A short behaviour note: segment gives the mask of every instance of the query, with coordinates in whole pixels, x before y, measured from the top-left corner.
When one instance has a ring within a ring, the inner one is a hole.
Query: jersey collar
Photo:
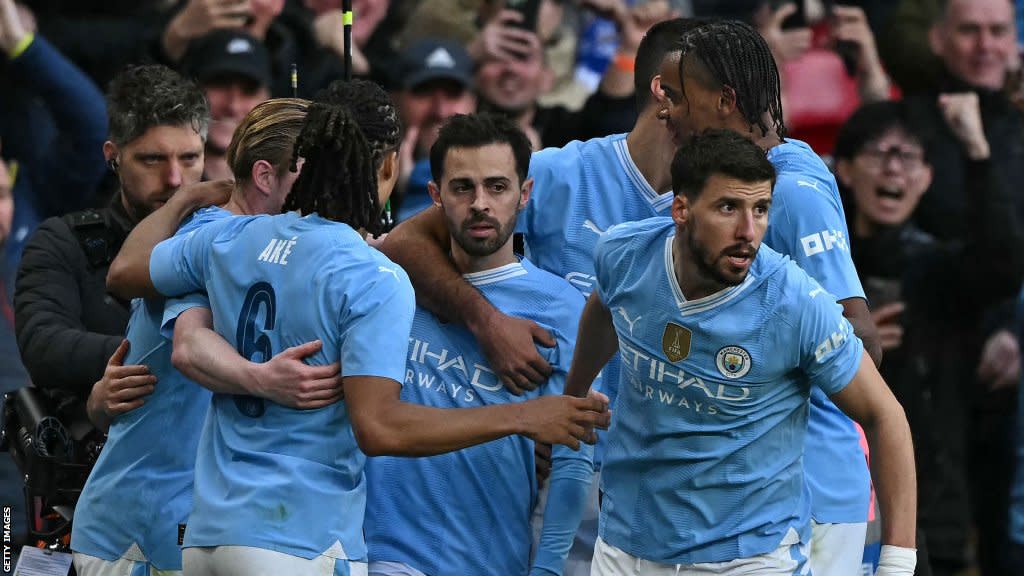
[[[664,263],[666,275],[674,296],[678,308],[683,316],[693,315],[710,310],[725,304],[739,295],[747,288],[753,284],[756,278],[752,271],[748,271],[747,276],[741,284],[727,288],[715,293],[693,301],[688,301],[683,294],[674,273],[672,247],[675,235],[671,234],[666,238],[664,252]]]
[[[641,173],[629,153],[626,138],[622,138],[614,142],[614,148],[620,164],[636,188],[658,214],[671,206],[674,194],[670,191],[659,195]]]

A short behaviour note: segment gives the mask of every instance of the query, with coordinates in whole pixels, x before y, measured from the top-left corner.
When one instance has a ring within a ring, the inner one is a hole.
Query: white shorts
[[[367,576],[367,564],[322,555],[309,559],[261,548],[242,546],[219,546],[215,547],[191,547],[183,549],[183,575],[202,576]]]
[[[592,567],[591,576],[726,576],[756,575],[761,576],[789,576],[810,574],[806,561],[806,547],[797,541],[793,544],[782,544],[775,551],[757,556],[724,562],[691,564],[687,565],[663,564],[638,558],[604,542],[598,537]],[[791,540],[797,535],[793,531],[784,541]]]
[[[73,552],[73,562],[76,573],[80,576],[182,576],[182,572],[175,570],[159,570],[152,567],[148,562],[133,560],[126,558],[120,558],[114,561],[110,561],[78,552]]]
[[[809,561],[813,574],[832,576],[861,576],[866,537],[867,523],[821,524],[812,521],[812,536],[809,554]]]

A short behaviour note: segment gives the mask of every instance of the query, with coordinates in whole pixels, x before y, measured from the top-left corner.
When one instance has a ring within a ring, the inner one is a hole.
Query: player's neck
[[[456,268],[460,274],[476,273],[494,269],[517,262],[519,260],[514,253],[511,239],[495,252],[485,256],[475,256],[469,254],[461,248],[454,238],[451,238],[451,256]]]
[[[675,150],[675,146],[672,142],[670,133],[661,121],[652,114],[642,113],[639,117],[632,131],[628,134],[626,139],[627,147],[630,157],[645,179],[658,194],[663,193],[671,190],[671,177],[670,168]]]
[[[261,204],[259,200],[263,195],[257,190],[250,189],[252,183],[248,183],[235,187],[228,202],[224,205],[224,209],[229,211],[237,215],[251,215],[267,213],[265,207]]]

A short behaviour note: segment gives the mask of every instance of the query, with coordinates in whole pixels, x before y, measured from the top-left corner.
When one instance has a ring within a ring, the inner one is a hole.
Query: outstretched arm
[[[245,359],[226,341],[212,329],[212,315],[208,308],[194,307],[180,314],[175,321],[172,363],[182,373],[199,384],[217,393],[250,395],[265,398],[279,404],[298,409],[316,409],[333,403],[343,398],[339,363],[317,366],[306,364],[304,359],[320,351],[322,343],[318,340],[287,349],[264,363],[254,363]]]
[[[883,353],[879,334],[865,299],[856,297],[838,301],[843,309],[843,316],[849,320],[854,329],[854,333],[862,340],[865,349],[876,367],[881,365]]]
[[[200,183],[182,188],[169,199],[166,204],[147,216],[132,229],[108,270],[106,282],[109,291],[126,300],[137,297],[157,297],[162,295],[154,288],[150,275],[150,257],[155,245],[173,235],[184,220],[196,210],[203,207],[224,202],[229,198],[234,186],[232,182],[224,180]]]
[[[428,456],[458,450],[514,434],[521,434],[541,443],[562,444],[578,451],[581,441],[591,444],[597,441],[594,428],[607,428],[610,415],[606,398],[599,396],[584,398],[571,398],[563,395],[545,396],[524,402],[463,409],[438,409],[400,401],[401,384],[388,378],[369,376],[344,377],[345,396],[356,439],[361,449],[369,456],[391,455],[400,456]]]
[[[586,303],[580,321],[574,356],[565,387],[565,394],[578,397],[586,396],[592,384],[604,366],[618,350],[618,341],[610,311],[601,300],[595,289]]]
[[[535,348],[534,342],[550,348],[556,344],[549,333],[534,322],[504,315],[493,307],[483,296],[460,275],[447,255],[450,245],[450,237],[441,208],[433,206],[400,225],[385,238],[380,250],[406,270],[415,288],[418,303],[442,318],[464,324],[477,338],[491,367],[508,389],[514,393],[533,389],[550,375],[551,368]]]

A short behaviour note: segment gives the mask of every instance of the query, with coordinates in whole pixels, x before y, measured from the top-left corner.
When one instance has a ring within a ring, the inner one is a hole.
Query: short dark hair
[[[656,23],[646,32],[637,50],[634,68],[634,87],[637,109],[642,110],[651,101],[650,83],[654,76],[660,74],[660,68],[666,56],[670,53],[679,49],[678,44],[679,37],[684,33],[706,22],[706,19],[686,18],[675,18]]]
[[[894,129],[901,131],[927,151],[926,138],[918,128],[909,120],[906,103],[891,101],[882,101],[864,105],[856,110],[847,120],[839,131],[833,153],[836,160],[845,159],[850,160],[862,152],[867,144],[883,136]]]
[[[949,15],[949,8],[952,0],[935,0],[932,8],[934,11],[934,18],[933,23],[940,23],[945,22]],[[1007,1],[1016,11],[1016,5],[1014,0],[1007,0]]]
[[[189,125],[205,142],[209,120],[209,110],[205,96],[195,83],[163,65],[128,66],[110,82],[107,97],[107,109],[109,121],[109,139],[118,146],[123,146],[139,137],[152,127]]]
[[[768,160],[763,149],[744,136],[729,129],[710,129],[694,136],[678,149],[672,161],[671,170],[674,194],[684,194],[689,200],[695,200],[701,193],[712,175],[717,174],[733,178],[750,183],[769,181],[774,185],[776,174],[774,167]]]
[[[786,136],[781,103],[781,85],[779,73],[774,57],[762,36],[750,25],[737,21],[714,20],[705,23],[681,35],[679,42],[680,58],[679,67],[681,83],[685,82],[684,65],[688,58],[700,68],[696,80],[712,88],[728,86],[734,91],[738,108],[750,125],[759,127],[765,135],[774,131],[781,140]],[[774,126],[769,127],[764,119],[767,114]]]
[[[305,158],[305,163],[284,204],[286,210],[300,210],[303,214],[315,212],[328,219],[345,223],[356,229],[362,228],[373,234],[383,231],[381,216],[383,209],[379,201],[377,173],[387,153],[398,148],[401,140],[401,127],[396,108],[382,88],[375,83],[362,80],[342,81],[338,80],[317,94],[308,108],[305,121],[296,141],[292,162],[293,171],[299,157]]]
[[[451,148],[474,148],[494,144],[508,144],[513,152],[520,185],[526,180],[532,148],[528,138],[517,125],[505,117],[486,113],[479,114],[457,114],[449,118],[440,129],[438,137],[430,150],[430,159],[431,177],[439,186],[443,177],[446,155]]]

